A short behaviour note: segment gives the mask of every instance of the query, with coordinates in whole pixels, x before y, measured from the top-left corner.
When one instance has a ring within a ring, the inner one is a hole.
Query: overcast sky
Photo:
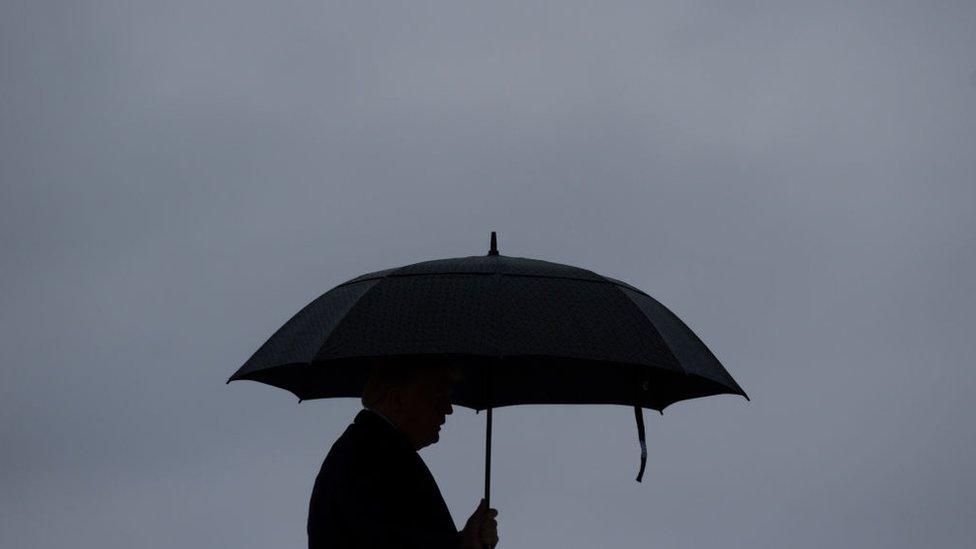
[[[726,395],[685,402],[648,417],[648,465],[643,484],[634,483],[639,452],[631,409],[611,406],[530,406],[501,409],[495,414],[492,504],[499,509],[500,548],[960,547],[969,543],[976,506],[976,437],[973,412],[976,286],[976,2],[600,2],[42,1],[2,0],[0,21],[0,546],[46,548],[305,547],[308,497],[323,456],[360,407],[354,399],[298,403],[289,393],[252,382],[223,383],[275,329],[316,296],[361,273],[430,259],[485,254],[490,230],[498,231],[500,253],[577,265],[637,285],[673,309],[702,337],[753,400]],[[483,484],[483,416],[458,408],[435,445],[422,451],[460,527],[477,504]]]

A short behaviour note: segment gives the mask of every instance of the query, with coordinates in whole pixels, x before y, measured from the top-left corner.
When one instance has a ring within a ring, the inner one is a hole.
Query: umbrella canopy
[[[229,380],[250,379],[286,389],[303,400],[332,397],[359,397],[368,378],[371,366],[381,362],[451,362],[463,375],[453,394],[452,403],[478,410],[518,404],[620,404],[635,407],[643,448],[643,407],[660,411],[676,401],[719,394],[746,394],[706,346],[675,314],[646,293],[628,284],[584,269],[540,260],[499,255],[494,232],[488,255],[435,260],[364,274],[335,287],[310,303],[280,328]]]
[[[625,404],[660,410],[680,400],[719,394],[746,394],[705,345],[677,316],[655,299],[629,284],[576,267],[532,259],[495,255],[434,260],[365,274],[337,286],[309,304],[283,325],[229,380],[252,379],[288,390],[303,400],[331,397],[359,397],[373,363],[380,361],[450,361],[463,371],[462,381],[454,391],[453,403],[478,410],[516,404]]]

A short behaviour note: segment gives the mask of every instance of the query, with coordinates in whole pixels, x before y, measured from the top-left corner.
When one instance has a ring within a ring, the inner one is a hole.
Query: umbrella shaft
[[[484,496],[487,507],[490,507],[490,487],[491,465],[491,451],[492,429],[492,407],[487,407],[486,424],[486,443],[485,466],[485,485]]]

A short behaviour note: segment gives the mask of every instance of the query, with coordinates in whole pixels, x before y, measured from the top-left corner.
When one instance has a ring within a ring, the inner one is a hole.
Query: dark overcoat
[[[457,530],[450,513],[428,468],[403,434],[383,417],[372,411],[364,409],[355,417],[354,421],[333,445],[323,463],[315,482],[310,501],[307,529],[310,549],[455,549],[459,547]]]

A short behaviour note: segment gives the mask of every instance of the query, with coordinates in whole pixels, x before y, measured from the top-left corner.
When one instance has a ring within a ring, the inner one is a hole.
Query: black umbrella
[[[461,370],[461,380],[455,388],[452,403],[479,411],[487,409],[485,498],[489,500],[492,408],[520,404],[620,404],[634,407],[641,449],[640,482],[646,461],[643,407],[660,411],[676,401],[719,394],[738,394],[749,398],[699,338],[673,313],[649,295],[629,284],[579,268],[539,260],[499,255],[494,231],[488,255],[428,261],[362,275],[325,292],[290,319],[228,380],[249,379],[286,389],[302,399],[360,396],[373,363],[418,361],[450,363]]]

